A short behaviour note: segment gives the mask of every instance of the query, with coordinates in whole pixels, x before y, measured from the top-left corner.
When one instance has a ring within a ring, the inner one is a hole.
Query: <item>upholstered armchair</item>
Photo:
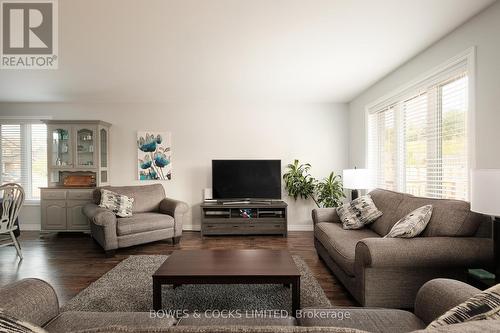
[[[183,224],[191,218],[189,206],[183,202],[166,198],[162,184],[152,184],[154,185],[139,186],[101,187],[103,188],[134,199],[132,216],[123,218],[117,216],[112,211],[98,206],[101,194],[100,187],[93,192],[93,202],[84,206],[83,212],[89,219],[92,237],[101,245],[108,255],[114,255],[115,249],[171,238],[173,244],[179,243],[181,237]]]

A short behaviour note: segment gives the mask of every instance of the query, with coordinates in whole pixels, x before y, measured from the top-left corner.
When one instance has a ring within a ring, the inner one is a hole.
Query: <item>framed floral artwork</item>
[[[170,180],[172,176],[172,165],[171,158],[172,154],[171,147],[171,133],[167,132],[140,131],[137,133],[138,169],[138,180]]]

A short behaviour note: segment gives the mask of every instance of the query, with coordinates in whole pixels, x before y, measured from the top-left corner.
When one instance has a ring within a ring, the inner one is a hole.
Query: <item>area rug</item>
[[[64,305],[60,311],[90,311],[107,312],[148,311],[152,309],[152,275],[168,256],[160,255],[139,255],[128,257]],[[185,285],[175,288],[168,285],[162,287],[162,308],[168,310],[198,311],[213,310],[283,310],[291,312],[291,290],[281,285],[264,284],[260,285],[245,285],[241,284],[229,285],[217,285]],[[292,256],[301,274],[301,308],[314,307],[328,307],[332,305],[305,262],[299,256]]]

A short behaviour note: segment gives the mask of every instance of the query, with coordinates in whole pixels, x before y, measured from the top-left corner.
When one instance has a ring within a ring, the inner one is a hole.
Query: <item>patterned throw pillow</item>
[[[412,238],[418,236],[426,227],[431,217],[433,208],[432,205],[427,205],[416,209],[398,221],[392,228],[385,238]]]
[[[117,216],[122,217],[128,217],[132,216],[132,210],[134,199],[105,189],[101,189],[101,200],[99,206],[103,208],[109,209],[114,212]]]
[[[49,333],[42,328],[38,326],[15,318],[11,316],[6,314],[1,308],[0,311],[0,332],[7,332],[30,333]]]
[[[500,320],[500,283],[472,297],[466,301],[458,305],[445,313],[429,324],[427,328],[435,328],[448,325],[479,320]]]
[[[342,222],[343,229],[360,229],[369,224],[373,222],[383,214],[382,212],[378,210],[373,201],[370,195],[366,195],[358,198],[337,208],[336,210],[339,217]]]

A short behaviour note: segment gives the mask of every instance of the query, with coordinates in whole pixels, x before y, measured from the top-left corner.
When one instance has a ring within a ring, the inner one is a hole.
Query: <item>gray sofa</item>
[[[465,280],[467,268],[482,267],[493,264],[493,245],[490,237],[491,229],[491,218],[471,212],[469,203],[463,201],[453,200],[423,198],[386,190],[376,189],[370,193],[375,204],[384,214],[367,228],[356,230],[344,230],[334,208],[314,209],[311,215],[314,223],[315,246],[319,255],[342,283],[361,305],[373,307],[412,308],[417,292],[424,283],[432,279],[441,277]],[[432,218],[421,236],[410,239],[392,238],[383,238],[397,221],[413,210],[427,204],[433,204]]]
[[[386,333],[415,332],[435,333],[440,332],[491,332],[500,330],[500,320],[487,320],[451,325],[438,329],[424,329],[429,323],[451,308],[463,302],[481,291],[460,281],[439,279],[428,282],[418,292],[414,313],[406,311],[390,309],[340,308],[303,310],[302,318],[296,318],[210,319],[177,319],[168,316],[161,318],[150,316],[150,312],[90,312],[76,311],[60,312],[58,298],[53,288],[46,282],[36,279],[25,279],[0,288],[0,307],[6,314],[23,321],[42,327],[50,333],[91,332],[175,332],[183,333],[202,332],[254,333],[275,332],[289,333],[298,332],[382,332]],[[313,315],[322,312],[323,318]]]
[[[93,202],[84,206],[83,213],[89,218],[92,237],[101,245],[108,255],[113,255],[115,249],[171,238],[174,244],[180,240],[183,223],[190,219],[190,209],[186,203],[172,199],[166,198],[163,186],[159,184],[139,186],[100,187],[93,192]],[[101,188],[134,198],[132,217],[123,218],[117,217],[114,213],[107,209],[99,207]]]

